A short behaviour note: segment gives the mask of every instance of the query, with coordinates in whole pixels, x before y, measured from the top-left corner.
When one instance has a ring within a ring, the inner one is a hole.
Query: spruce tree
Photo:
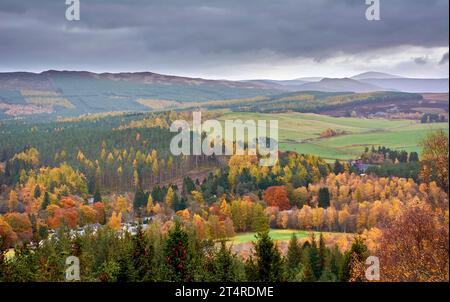
[[[257,241],[255,244],[256,260],[257,280],[254,281],[267,282],[278,282],[283,280],[283,263],[281,255],[277,247],[269,235],[269,231],[264,231],[256,235]]]
[[[365,261],[369,255],[367,246],[365,244],[363,239],[358,235],[354,240],[350,249],[345,253],[344,260],[341,271],[341,281],[346,282],[350,281],[352,274],[352,269],[358,265],[365,262]]]
[[[305,258],[304,266],[301,277],[301,281],[304,282],[315,282],[316,280],[311,264],[309,256]]]
[[[37,199],[41,196],[41,190],[39,185],[36,185],[35,189],[34,190],[34,198]]]
[[[153,248],[150,244],[148,239],[145,235],[140,224],[139,223],[136,235],[133,238],[133,261],[136,274],[136,281],[152,281],[153,275],[153,269],[152,262],[154,254],[153,252]]]
[[[41,210],[46,210],[48,206],[49,204],[50,206],[50,198],[48,192],[45,192],[42,204],[41,205]]]
[[[293,233],[288,248],[286,262],[287,270],[291,279],[295,277],[299,270],[302,258],[302,250],[299,244],[296,236],[295,233]]]
[[[236,256],[232,253],[231,247],[226,247],[226,241],[222,240],[220,243],[220,248],[215,254],[213,261],[213,276],[215,281],[224,282],[234,282],[239,281],[239,274],[237,270],[236,260]]]
[[[330,270],[333,275],[334,275],[336,281],[337,279],[338,281],[340,269],[340,265],[342,256],[337,245],[335,245],[334,249],[331,254],[330,259]]]
[[[133,203],[133,207],[135,211],[137,211],[141,208],[146,206],[147,200],[146,196],[144,192],[140,187],[136,192],[135,195]]]
[[[344,172],[345,171],[344,167],[340,162],[339,160],[336,160],[334,164],[333,172],[336,174],[339,174]]]
[[[100,191],[97,189],[96,189],[93,197],[93,201],[94,203],[96,202],[100,202],[102,201],[102,197]]]
[[[194,281],[194,278],[191,266],[192,253],[190,253],[189,236],[181,227],[180,223],[176,221],[175,227],[170,230],[168,236],[164,250],[165,266],[168,280],[176,282],[185,282]]]
[[[321,234],[320,232],[319,243],[318,255],[319,257],[319,269],[322,273],[325,268],[326,264],[327,253],[327,250],[323,236],[322,232]]]
[[[329,207],[330,205],[330,194],[328,188],[324,187],[323,187],[319,189],[318,196],[318,206],[325,209]]]
[[[322,273],[319,256],[319,250],[318,250],[314,235],[312,235],[312,240],[311,245],[309,248],[309,258],[311,266],[312,272],[313,270],[314,277],[316,280],[319,279]]]

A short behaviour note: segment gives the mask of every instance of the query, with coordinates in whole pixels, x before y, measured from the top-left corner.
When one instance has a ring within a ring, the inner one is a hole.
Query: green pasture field
[[[269,233],[270,237],[274,240],[277,241],[286,241],[290,240],[293,233],[295,233],[298,239],[308,237],[311,233],[307,231],[291,230],[277,230],[271,229]],[[233,243],[238,244],[244,243],[248,243],[256,240],[256,236],[255,238],[256,233],[254,232],[248,232],[244,233],[240,233],[236,235],[236,236],[232,238]]]
[[[435,130],[442,129],[448,133],[449,127],[448,123],[421,124],[420,122],[412,120],[397,120],[354,118],[333,117],[309,113],[285,113],[275,114],[236,112],[228,112],[221,116],[219,120],[278,120],[279,132],[279,147],[281,151],[294,151],[305,154],[314,154],[330,161],[337,159],[344,160],[355,159],[364,151],[365,147],[378,146],[385,146],[392,149],[421,152],[420,143],[426,135]],[[342,131],[344,134],[335,137],[321,138],[320,133],[329,128]]]

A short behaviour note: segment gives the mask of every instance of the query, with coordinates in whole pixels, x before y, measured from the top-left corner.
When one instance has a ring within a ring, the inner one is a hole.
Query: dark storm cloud
[[[448,52],[446,53],[445,53],[439,63],[439,65],[443,65],[449,62],[449,52]]]
[[[414,59],[414,62],[419,65],[425,65],[429,62],[428,61],[427,57],[418,57]]]
[[[103,69],[110,65],[120,69],[135,68],[148,69],[145,63],[158,64],[191,64],[195,62],[220,65],[251,60],[263,60],[266,53],[282,58],[309,58],[321,62],[339,53],[356,54],[374,50],[405,45],[427,47],[448,47],[448,0],[381,0],[381,22],[368,22],[365,18],[365,0],[348,0],[344,1],[326,0],[149,0],[81,0],[81,21],[69,22],[65,20],[65,0],[0,0],[0,69],[22,67],[41,69],[54,66],[64,66],[71,68],[88,66]]]

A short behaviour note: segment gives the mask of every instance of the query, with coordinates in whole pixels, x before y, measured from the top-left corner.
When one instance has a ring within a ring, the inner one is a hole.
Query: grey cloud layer
[[[32,68],[44,68],[51,65],[72,66],[91,65],[95,68],[114,63],[120,68],[136,68],[140,62],[172,61],[177,64],[202,58],[220,65],[252,58],[257,61],[266,52],[282,58],[310,58],[319,61],[332,57],[339,53],[358,54],[366,51],[406,45],[426,47],[448,47],[448,0],[381,0],[381,22],[368,22],[365,18],[365,0],[221,0],[153,0],[149,1],[139,0],[81,0],[81,22],[69,22],[64,19],[65,0],[0,0],[0,68],[28,65]],[[414,62],[420,64],[425,62],[418,57]]]

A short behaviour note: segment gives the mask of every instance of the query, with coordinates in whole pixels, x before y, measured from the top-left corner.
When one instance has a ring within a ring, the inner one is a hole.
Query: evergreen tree
[[[136,235],[133,238],[133,251],[134,269],[135,267],[137,281],[152,281],[153,279],[154,271],[152,266],[153,254],[153,246],[151,246],[147,238],[144,234],[142,230],[142,226],[139,224]]]
[[[96,202],[100,202],[102,201],[102,197],[100,191],[97,189],[96,189],[93,197],[93,201],[94,203]]]
[[[340,267],[341,257],[342,257],[338,247],[339,246],[335,245],[334,249],[331,254],[330,261],[330,270],[333,275],[334,275],[336,280],[339,278]]]
[[[419,162],[419,157],[417,152],[412,152],[409,154],[409,158],[408,161],[411,162]]]
[[[41,196],[41,190],[39,185],[36,185],[35,189],[34,190],[34,198],[37,199]]]
[[[48,192],[46,191],[44,195],[43,201],[41,205],[41,210],[46,210],[48,206],[49,204],[50,206],[50,198]]]
[[[182,229],[180,224],[176,221],[175,227],[170,230],[168,236],[164,250],[164,257],[168,280],[176,282],[185,282],[194,281],[194,278],[191,265],[192,257],[192,253],[190,252],[189,235]]]
[[[319,250],[318,250],[314,235],[312,235],[312,240],[311,245],[309,248],[309,258],[311,266],[311,267],[315,280],[319,279],[322,273],[321,262],[320,264],[319,254]]]
[[[286,262],[287,270],[289,274],[289,277],[292,279],[296,276],[299,270],[302,259],[302,250],[297,239],[297,236],[293,233],[288,248]]]
[[[344,256],[344,260],[341,271],[341,281],[346,282],[350,281],[352,276],[352,269],[353,269],[362,263],[364,263],[368,256],[368,249],[363,240],[360,236],[356,236],[354,240],[350,249],[346,252]]]
[[[194,189],[195,191],[195,185],[192,179],[188,176],[185,176],[183,180],[183,190],[182,194],[186,196],[186,195],[190,194]]]
[[[255,244],[255,253],[256,261],[255,265],[256,271],[256,281],[265,282],[278,282],[283,280],[283,262],[279,250],[270,237],[268,231],[267,231],[256,234],[257,241]]]
[[[179,197],[177,193],[176,195],[175,193],[173,203],[173,207],[174,211],[178,211],[183,210],[187,208],[187,199],[184,197]]]
[[[89,176],[87,185],[88,187],[88,193],[90,194],[94,194],[96,190],[95,177],[93,176],[91,177],[90,178]]]
[[[322,232],[321,234],[320,232],[319,243],[318,255],[319,259],[319,269],[322,273],[324,270],[326,265],[327,257],[327,249],[326,247]]]
[[[301,281],[304,282],[315,282],[316,280],[311,264],[309,254],[308,257],[305,258],[303,270],[301,276]]]
[[[339,174],[344,172],[345,171],[344,167],[340,162],[339,160],[336,160],[334,164],[333,171],[335,174]]]
[[[323,208],[325,209],[329,207],[330,205],[330,194],[328,188],[324,187],[323,187],[319,189],[318,196],[318,206]]]
[[[212,271],[214,279],[214,281],[219,282],[234,282],[239,281],[240,277],[237,265],[237,260],[230,247],[226,247],[226,241],[222,240],[220,243],[220,249],[215,253],[215,257],[213,259],[213,267]]]
[[[145,194],[143,190],[140,188],[136,191],[133,203],[133,207],[135,211],[137,211],[143,207],[146,207],[148,199]]]

